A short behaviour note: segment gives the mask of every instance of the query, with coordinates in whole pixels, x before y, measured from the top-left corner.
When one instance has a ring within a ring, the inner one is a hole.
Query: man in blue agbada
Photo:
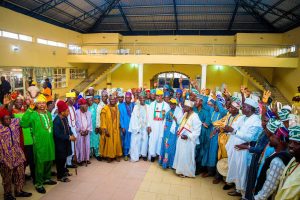
[[[177,101],[173,97],[170,101],[170,108],[171,108],[166,114],[166,116],[164,122],[164,132],[162,140],[161,149],[159,159],[159,163],[164,169],[168,168],[172,168],[176,150],[177,135],[176,133],[179,126],[182,118],[183,116],[183,112],[181,107],[177,106]]]
[[[125,102],[122,103],[118,105],[119,110],[120,114],[120,118],[121,134],[122,143],[123,153],[125,157],[124,158],[125,161],[128,161],[129,157],[128,158],[130,148],[131,138],[131,132],[128,131],[132,112],[133,112],[134,106],[135,105],[134,102],[131,102],[132,98],[132,94],[130,92],[126,92],[125,97]]]
[[[208,160],[207,161],[207,167],[208,173],[204,173],[201,177],[214,176],[216,172],[216,168],[218,151],[218,134],[215,133],[214,130],[213,124],[211,124],[210,129],[211,129],[209,147],[209,151],[207,151],[208,155],[207,156]],[[212,99],[208,100],[209,110],[210,114],[212,123],[222,118],[227,114],[227,110],[224,107],[225,103],[225,99],[223,98],[221,99],[217,98],[216,100]]]
[[[201,132],[199,138],[198,142],[197,140],[195,159],[196,161],[196,173],[194,174],[198,175],[201,173],[206,171],[205,167],[207,166],[208,156],[209,147],[210,143],[210,134],[212,129],[211,126],[211,116],[208,110],[209,110],[208,106],[207,105],[207,97],[198,94],[197,97],[195,104],[193,109],[196,114],[198,114],[199,118],[200,119],[202,123]]]
[[[90,136],[90,148],[91,156],[93,156],[99,161],[101,161],[101,158],[99,154],[99,133],[99,129],[97,129],[97,111],[98,103],[97,105],[94,101],[94,97],[92,96],[86,96],[88,106],[88,110],[91,114],[92,120],[92,130]],[[96,96],[97,99],[101,97]]]

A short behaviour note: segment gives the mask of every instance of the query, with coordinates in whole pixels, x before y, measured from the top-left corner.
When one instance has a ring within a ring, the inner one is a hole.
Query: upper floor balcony
[[[267,67],[298,67],[298,45],[290,45],[250,44],[208,44],[186,43],[86,43],[81,46],[77,46],[69,50],[69,62],[88,62],[129,63],[158,63],[181,64],[202,64],[200,63],[229,65]],[[257,59],[253,59],[254,56]]]

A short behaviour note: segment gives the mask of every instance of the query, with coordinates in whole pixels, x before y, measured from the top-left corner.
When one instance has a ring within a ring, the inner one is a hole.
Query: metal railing
[[[104,55],[110,54],[127,55],[187,55],[210,56],[256,56],[279,57],[298,57],[298,46],[294,45],[274,45],[266,44],[268,45],[240,44],[236,45],[232,44],[203,44],[181,43],[104,43],[90,43],[82,45],[81,49],[74,50],[70,50],[69,53],[71,55]]]

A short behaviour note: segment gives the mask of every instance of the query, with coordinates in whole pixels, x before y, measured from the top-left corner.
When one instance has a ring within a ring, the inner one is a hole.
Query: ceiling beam
[[[66,2],[68,0],[51,0],[41,5],[34,9],[29,11],[28,15],[31,16],[33,16],[37,14],[42,14],[51,9],[62,3]]]
[[[129,23],[127,18],[123,10],[121,5],[120,4],[119,2],[117,6],[119,10],[126,25],[129,31],[133,31],[132,30]]]
[[[244,10],[245,10],[251,15],[258,21],[260,22],[267,27],[267,29],[273,32],[278,32],[278,30],[268,21],[263,17],[261,17],[257,11],[253,8],[253,6],[248,4],[246,0],[240,0],[240,4]]]
[[[231,30],[232,26],[236,16],[238,8],[239,8],[239,1],[241,0],[237,0],[235,6],[231,19],[229,23],[228,30]]]
[[[286,0],[279,0],[279,1],[268,8],[268,10],[267,10],[263,13],[260,15],[263,17],[272,10],[278,6]]]
[[[100,25],[103,20],[110,12],[113,8],[115,8],[120,1],[121,0],[113,0],[107,1],[109,0],[105,1],[109,3],[108,4],[106,8],[103,13],[101,13],[100,17],[95,21],[94,25],[90,28],[89,29],[88,31],[90,32],[94,32],[98,26],[99,25]]]
[[[177,32],[179,28],[178,19],[177,15],[178,17],[177,8],[176,0],[173,0],[174,14],[176,26],[176,30]]]
[[[57,19],[51,19],[53,18],[46,17],[40,14],[36,14],[35,17],[36,18],[40,20],[54,25],[68,29],[79,32],[83,33],[87,31],[84,30],[79,28],[74,28],[76,27],[69,26],[61,22],[56,20]],[[1,4],[0,5],[11,10],[21,13],[25,15],[30,16],[29,13],[30,10],[27,9],[18,5],[5,1],[2,0]]]
[[[300,8],[300,2],[298,5],[288,11],[287,11],[283,13],[282,14],[281,16],[271,22],[271,24],[274,24],[280,20],[291,14],[293,14],[294,11]]]

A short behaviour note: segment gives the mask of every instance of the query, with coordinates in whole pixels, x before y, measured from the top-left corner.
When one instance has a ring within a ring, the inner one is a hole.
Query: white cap
[[[291,112],[292,110],[291,106],[287,105],[285,105],[281,108],[287,110]]]
[[[250,98],[246,98],[244,103],[249,105],[255,108],[258,108],[259,107],[258,102]]]
[[[189,100],[185,100],[184,105],[192,108],[194,106],[194,102],[193,102]]]

